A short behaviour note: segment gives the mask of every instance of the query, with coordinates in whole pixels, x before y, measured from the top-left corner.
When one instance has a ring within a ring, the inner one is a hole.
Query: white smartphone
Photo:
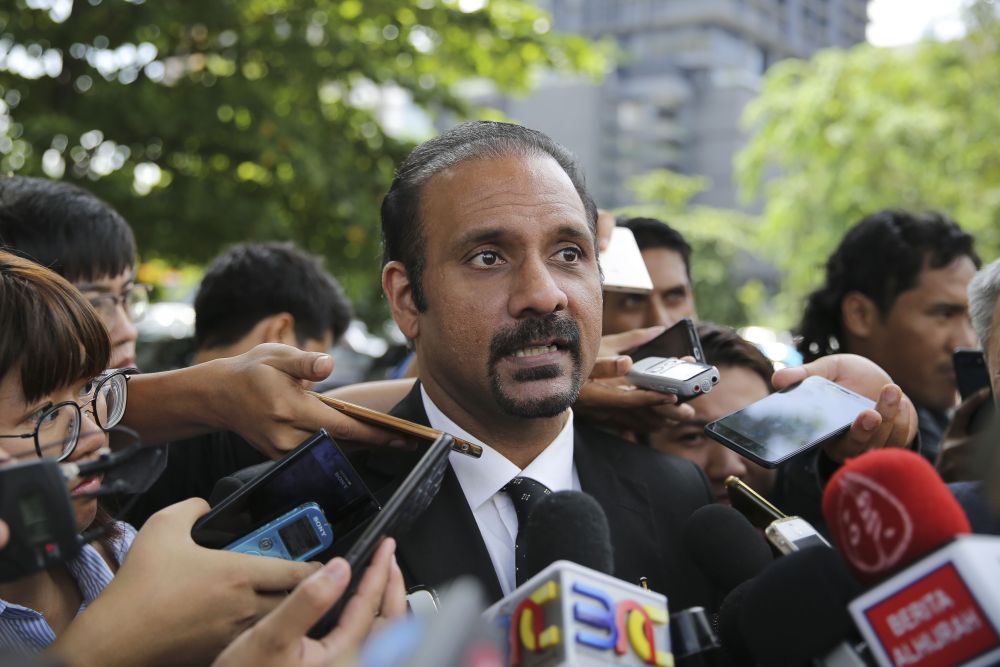
[[[604,276],[603,290],[646,294],[652,292],[653,284],[632,231],[624,227],[614,227],[608,247],[600,253],[600,265]]]

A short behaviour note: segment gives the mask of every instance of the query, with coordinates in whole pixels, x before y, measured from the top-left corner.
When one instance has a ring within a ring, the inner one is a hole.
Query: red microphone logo
[[[895,567],[907,552],[913,537],[913,521],[902,502],[890,491],[870,477],[854,471],[844,470],[840,480],[841,493],[837,499],[836,513],[841,527],[843,540],[840,546],[844,556],[857,571],[872,574],[884,573]]]

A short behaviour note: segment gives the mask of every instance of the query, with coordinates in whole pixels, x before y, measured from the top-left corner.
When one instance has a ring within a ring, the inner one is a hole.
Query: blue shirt
[[[44,651],[56,638],[55,633],[41,612],[0,599],[0,653],[7,651],[14,653],[34,653]],[[78,587],[83,599],[79,612],[84,610],[112,580],[114,573],[96,548],[87,543],[76,558],[66,563],[67,568]],[[110,544],[113,559],[120,566],[134,539],[136,530],[128,524],[118,521],[119,536]]]

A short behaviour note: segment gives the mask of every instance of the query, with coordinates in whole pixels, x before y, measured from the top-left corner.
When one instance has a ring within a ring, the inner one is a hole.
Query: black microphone
[[[746,594],[756,581],[748,579],[732,589],[724,599],[715,618],[716,629],[721,641],[723,653],[730,665],[752,665],[755,661],[744,641],[740,621],[740,617]]]
[[[555,561],[566,560],[605,574],[613,575],[614,563],[608,522],[604,511],[595,499],[587,494],[576,491],[559,491],[543,497],[531,512],[522,529],[522,545],[525,551],[524,560],[527,580]]]
[[[756,576],[774,560],[770,546],[758,530],[741,514],[729,506],[718,504],[711,504],[700,507],[692,513],[685,524],[683,531],[684,545],[691,560],[696,563],[712,584],[725,595],[743,582]]]
[[[860,584],[854,579],[840,555],[833,549],[823,546],[814,546],[785,556],[766,569],[747,587],[739,616],[743,642],[759,665],[799,665],[830,652],[847,638],[855,636],[856,629],[847,604],[863,590]]]

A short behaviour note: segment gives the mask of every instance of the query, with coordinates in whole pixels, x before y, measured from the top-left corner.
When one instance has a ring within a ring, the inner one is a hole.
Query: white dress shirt
[[[553,441],[523,471],[497,451],[465,431],[440,411],[421,386],[423,404],[431,427],[482,446],[482,458],[476,459],[452,450],[449,460],[479,528],[504,595],[508,594],[516,588],[514,547],[518,529],[518,520],[512,500],[499,490],[515,477],[521,476],[528,477],[544,484],[553,491],[580,490],[580,483],[573,460],[574,443],[572,410],[568,410],[568,418],[563,428]]]

